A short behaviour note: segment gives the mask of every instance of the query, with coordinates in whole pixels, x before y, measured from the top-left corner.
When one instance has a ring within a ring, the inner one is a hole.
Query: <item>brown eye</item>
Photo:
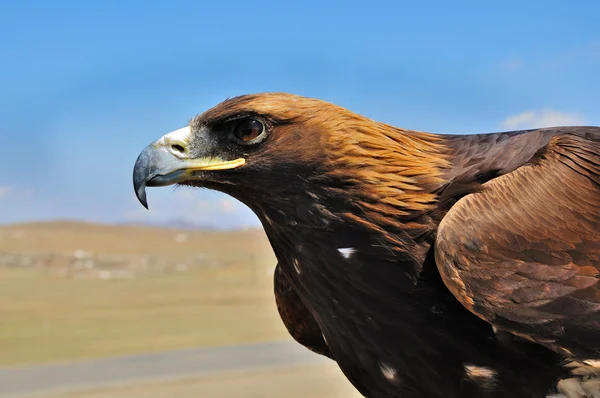
[[[244,119],[236,124],[233,130],[233,134],[235,138],[243,143],[248,143],[258,137],[263,133],[264,129],[264,125],[260,121],[253,119]]]

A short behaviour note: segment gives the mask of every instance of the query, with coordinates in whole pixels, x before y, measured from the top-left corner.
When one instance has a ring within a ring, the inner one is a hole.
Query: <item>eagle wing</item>
[[[276,305],[280,316],[286,328],[294,340],[314,352],[328,357],[333,360],[332,355],[325,341],[321,330],[317,322],[303,302],[291,283],[281,269],[278,263],[274,273],[274,289]]]
[[[556,136],[529,161],[512,172],[493,179],[484,184],[481,191],[464,196],[450,210],[440,224],[436,239],[435,255],[437,266],[447,287],[465,307],[497,328],[542,344],[566,356],[587,359],[600,358],[600,132],[590,131]]]

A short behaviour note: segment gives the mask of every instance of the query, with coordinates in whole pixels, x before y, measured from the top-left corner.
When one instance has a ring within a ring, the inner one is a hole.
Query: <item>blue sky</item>
[[[557,124],[600,124],[600,27],[597,21],[600,3],[594,0],[571,2],[549,0],[521,2],[427,1],[356,2],[352,1],[258,2],[147,1],[45,2],[22,1],[3,4],[0,16],[0,151],[0,223],[62,218],[109,222],[166,220],[175,218],[228,227],[257,224],[257,218],[242,205],[217,192],[151,188],[148,193],[151,212],[146,211],[134,199],[130,173],[137,154],[146,144],[167,132],[185,125],[189,118],[228,97],[249,92],[284,91],[329,100],[370,117],[402,127],[442,133],[472,133]]]

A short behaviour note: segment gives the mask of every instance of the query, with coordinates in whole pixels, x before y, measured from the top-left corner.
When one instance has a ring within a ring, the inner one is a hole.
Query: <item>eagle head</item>
[[[328,102],[284,93],[264,93],[236,97],[225,101],[191,120],[187,126],[167,134],[145,148],[138,157],[133,172],[134,189],[140,202],[147,208],[146,187],[171,185],[175,184],[209,188],[229,194],[244,203],[254,211],[265,226],[295,227],[299,230],[332,230],[332,224],[353,224],[381,231],[393,229],[409,229],[412,224],[436,203],[435,191],[443,182],[442,173],[446,163],[443,155],[444,149],[436,135],[401,129],[375,121]]]

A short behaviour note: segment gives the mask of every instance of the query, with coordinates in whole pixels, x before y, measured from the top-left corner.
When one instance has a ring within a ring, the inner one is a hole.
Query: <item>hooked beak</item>
[[[194,179],[192,172],[202,170],[225,170],[237,168],[245,164],[245,158],[240,158],[230,161],[214,157],[201,157],[193,158],[189,157],[190,147],[189,143],[193,137],[189,126],[167,134],[148,146],[141,152],[136,161],[133,172],[133,184],[136,195],[141,204],[148,210],[148,206],[145,188],[171,185]]]

